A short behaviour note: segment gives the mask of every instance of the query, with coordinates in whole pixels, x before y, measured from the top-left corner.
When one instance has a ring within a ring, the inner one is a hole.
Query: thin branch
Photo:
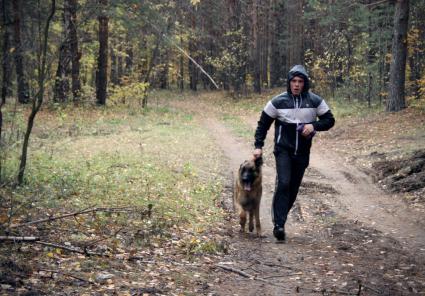
[[[115,237],[116,237],[118,233],[122,231],[125,228],[123,227],[122,227],[116,231],[112,234],[108,236],[104,237],[101,238],[88,243],[85,246],[85,248],[92,246],[99,243],[99,242],[104,241],[110,238]]]
[[[221,265],[219,265],[217,264],[216,266],[223,269],[227,271],[230,271],[238,274],[244,277],[253,279],[256,277],[245,272],[240,270],[234,268]]]
[[[341,291],[342,290],[328,289],[324,288],[319,290],[319,289],[308,288],[302,287],[297,286],[296,289],[297,293],[305,294],[308,293],[310,294],[311,293],[317,294],[319,293],[323,295],[337,294],[338,295],[352,295],[350,296],[360,295],[358,294],[353,292]],[[302,292],[306,292],[306,293],[302,293]]]
[[[40,239],[39,237],[25,236],[0,236],[0,241],[5,241],[22,242],[35,242],[39,240]]]
[[[44,91],[45,87],[44,83],[45,79],[46,71],[47,49],[48,45],[49,30],[50,24],[52,20],[56,10],[56,0],[51,0],[51,10],[46,22],[44,29],[44,40],[42,49],[41,54],[41,65],[38,80],[39,92],[37,97],[33,99],[32,109],[27,122],[27,127],[25,133],[20,160],[19,169],[17,179],[18,185],[22,185],[24,178],[24,174],[26,166],[29,141],[32,129],[34,124],[35,118],[43,102]]]
[[[130,256],[125,260],[132,261],[138,261],[139,263],[150,264],[155,264],[155,261],[143,260],[146,258],[139,256]]]
[[[217,264],[216,266],[225,270],[228,271],[236,273],[242,276],[253,280],[257,280],[268,284],[274,286],[280,287],[282,288],[286,288],[285,286],[279,285],[276,284],[259,277],[254,276],[237,269],[230,267]]]
[[[207,76],[209,80],[213,83],[217,90],[219,87],[217,84],[209,74],[203,69],[201,65],[200,65],[186,52],[179,46],[175,43],[169,38],[164,34],[161,35],[165,38],[180,51],[195,64],[195,66],[199,68],[203,74],[204,73]]]
[[[96,212],[102,211],[103,212],[108,212],[133,211],[136,209],[127,207],[122,207],[124,208],[97,208],[87,209],[66,214],[58,216],[51,216],[48,218],[41,219],[24,223],[18,224],[13,224],[8,228],[17,228],[30,225],[38,224],[46,222],[50,222],[56,220],[62,219],[70,217],[74,217],[78,215]]]
[[[257,260],[257,263],[261,265],[265,265],[271,267],[281,267],[294,270],[301,270],[301,269],[291,266],[281,264],[277,264],[264,262],[264,263]]]
[[[41,241],[36,241],[35,243],[51,247],[62,249],[68,251],[85,255],[90,256],[111,257],[109,256],[111,255],[101,253],[91,252],[86,250],[82,250],[74,248],[61,245],[47,242]]]
[[[382,4],[386,2],[388,2],[391,0],[380,0],[382,1],[373,2],[375,3],[364,4],[364,6],[369,7],[371,7]]]
[[[370,286],[363,284],[361,285],[366,289],[368,289],[378,294],[382,294],[382,291],[380,291]]]
[[[300,272],[296,272],[296,273],[289,274],[285,274],[273,275],[264,277],[264,279],[278,278],[283,277],[293,276],[297,275],[301,275],[304,273]]]
[[[45,269],[37,269],[40,271],[48,272],[52,273],[61,274],[65,276],[73,278],[81,281],[84,282],[94,285],[98,285],[98,284],[94,282],[89,279],[89,280],[84,279],[69,273],[66,273],[61,271]]]

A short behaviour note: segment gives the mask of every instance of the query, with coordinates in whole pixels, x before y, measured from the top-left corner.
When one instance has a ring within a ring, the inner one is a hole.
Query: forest
[[[0,0],[0,59],[1,63],[0,136],[0,250],[11,257],[0,256],[0,292],[22,295],[105,293],[127,295],[234,295],[241,282],[227,279],[222,273],[229,272],[252,280],[245,288],[261,291],[259,282],[273,289],[283,288],[263,275],[279,262],[249,271],[249,263],[236,256],[234,248],[242,247],[254,252],[262,243],[247,248],[246,238],[229,237],[229,221],[236,225],[223,200],[230,186],[227,171],[239,165],[231,160],[241,157],[228,149],[251,153],[237,144],[253,142],[253,123],[269,98],[286,90],[287,74],[292,65],[302,64],[308,71],[312,89],[331,103],[339,125],[329,136],[319,137],[320,143],[328,141],[334,152],[369,175],[386,194],[402,194],[409,210],[424,211],[425,118],[425,2],[421,0],[8,0]],[[321,219],[306,220],[307,226],[320,225],[322,233],[335,233],[329,244],[341,252],[340,227],[349,229],[342,248],[355,249],[334,272],[342,276],[336,280],[324,277],[318,286],[308,286],[318,269],[319,261],[300,271],[296,262],[288,262],[293,274],[303,276],[287,287],[306,293],[357,295],[366,290],[366,295],[413,295],[424,290],[422,269],[416,266],[416,258],[404,249],[407,245],[421,254],[425,248],[402,243],[389,251],[385,248],[394,241],[384,234],[387,229],[354,226],[339,216],[326,217],[332,205],[306,199],[306,216],[321,212]],[[375,268],[384,268],[383,273],[369,274],[367,259],[363,258],[357,270],[346,272],[346,264],[358,256],[354,234],[362,231],[365,236],[378,237],[386,243],[373,246]],[[312,180],[302,190],[323,196],[334,195],[338,191]],[[328,248],[319,233],[308,252],[317,261],[316,251]],[[236,257],[246,264],[244,271],[219,264],[225,260],[236,262]],[[354,184],[357,174],[351,171],[344,176]],[[294,258],[301,256],[296,248],[287,247]],[[229,159],[225,164],[218,157],[225,153]],[[405,270],[404,278],[391,272]],[[421,236],[423,231],[412,228],[412,233]],[[230,147],[217,145],[223,138]],[[345,186],[338,194],[351,193]],[[299,248],[306,244],[295,240]]]
[[[395,54],[404,56],[406,73],[405,95],[408,102],[414,104],[423,97],[424,79],[424,6],[422,1],[409,1],[259,1],[82,1],[3,1],[2,3],[2,71],[2,102],[8,97],[17,97],[20,103],[30,102],[38,93],[40,76],[44,76],[45,94],[46,101],[59,103],[74,102],[93,102],[104,105],[108,97],[113,102],[125,88],[144,92],[149,89],[189,89],[193,91],[218,88],[240,94],[283,86],[287,72],[292,65],[303,64],[308,68],[315,86],[323,95],[361,102],[370,105],[385,104],[389,96],[391,58]],[[395,33],[407,47],[403,53],[393,47],[394,29],[400,30]],[[42,74],[43,56],[47,60]],[[396,2],[399,12],[395,16]]]

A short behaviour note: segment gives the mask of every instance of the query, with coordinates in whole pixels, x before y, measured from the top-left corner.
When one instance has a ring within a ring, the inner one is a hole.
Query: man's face
[[[292,94],[297,95],[299,95],[302,91],[304,87],[304,80],[302,77],[296,76],[290,81],[290,87]]]

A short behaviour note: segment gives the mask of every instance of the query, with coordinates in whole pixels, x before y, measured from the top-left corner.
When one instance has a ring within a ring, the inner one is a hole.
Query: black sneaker
[[[275,226],[273,230],[273,234],[278,241],[284,241],[285,239],[285,232],[284,227],[280,226]]]

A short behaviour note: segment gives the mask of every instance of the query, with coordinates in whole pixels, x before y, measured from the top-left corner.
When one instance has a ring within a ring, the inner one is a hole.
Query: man
[[[272,214],[274,226],[273,233],[277,240],[281,241],[285,240],[285,232],[284,228],[288,213],[295,202],[304,173],[309,164],[309,155],[313,137],[316,132],[329,130],[335,123],[334,117],[325,101],[317,95],[309,91],[309,80],[308,75],[304,67],[296,64],[288,73],[287,86],[287,91],[275,97],[267,103],[261,115],[255,134],[255,142],[254,159],[262,156],[262,149],[268,130],[273,122],[275,122],[275,140],[274,153],[276,161],[276,168],[277,174],[275,191],[272,206]]]

